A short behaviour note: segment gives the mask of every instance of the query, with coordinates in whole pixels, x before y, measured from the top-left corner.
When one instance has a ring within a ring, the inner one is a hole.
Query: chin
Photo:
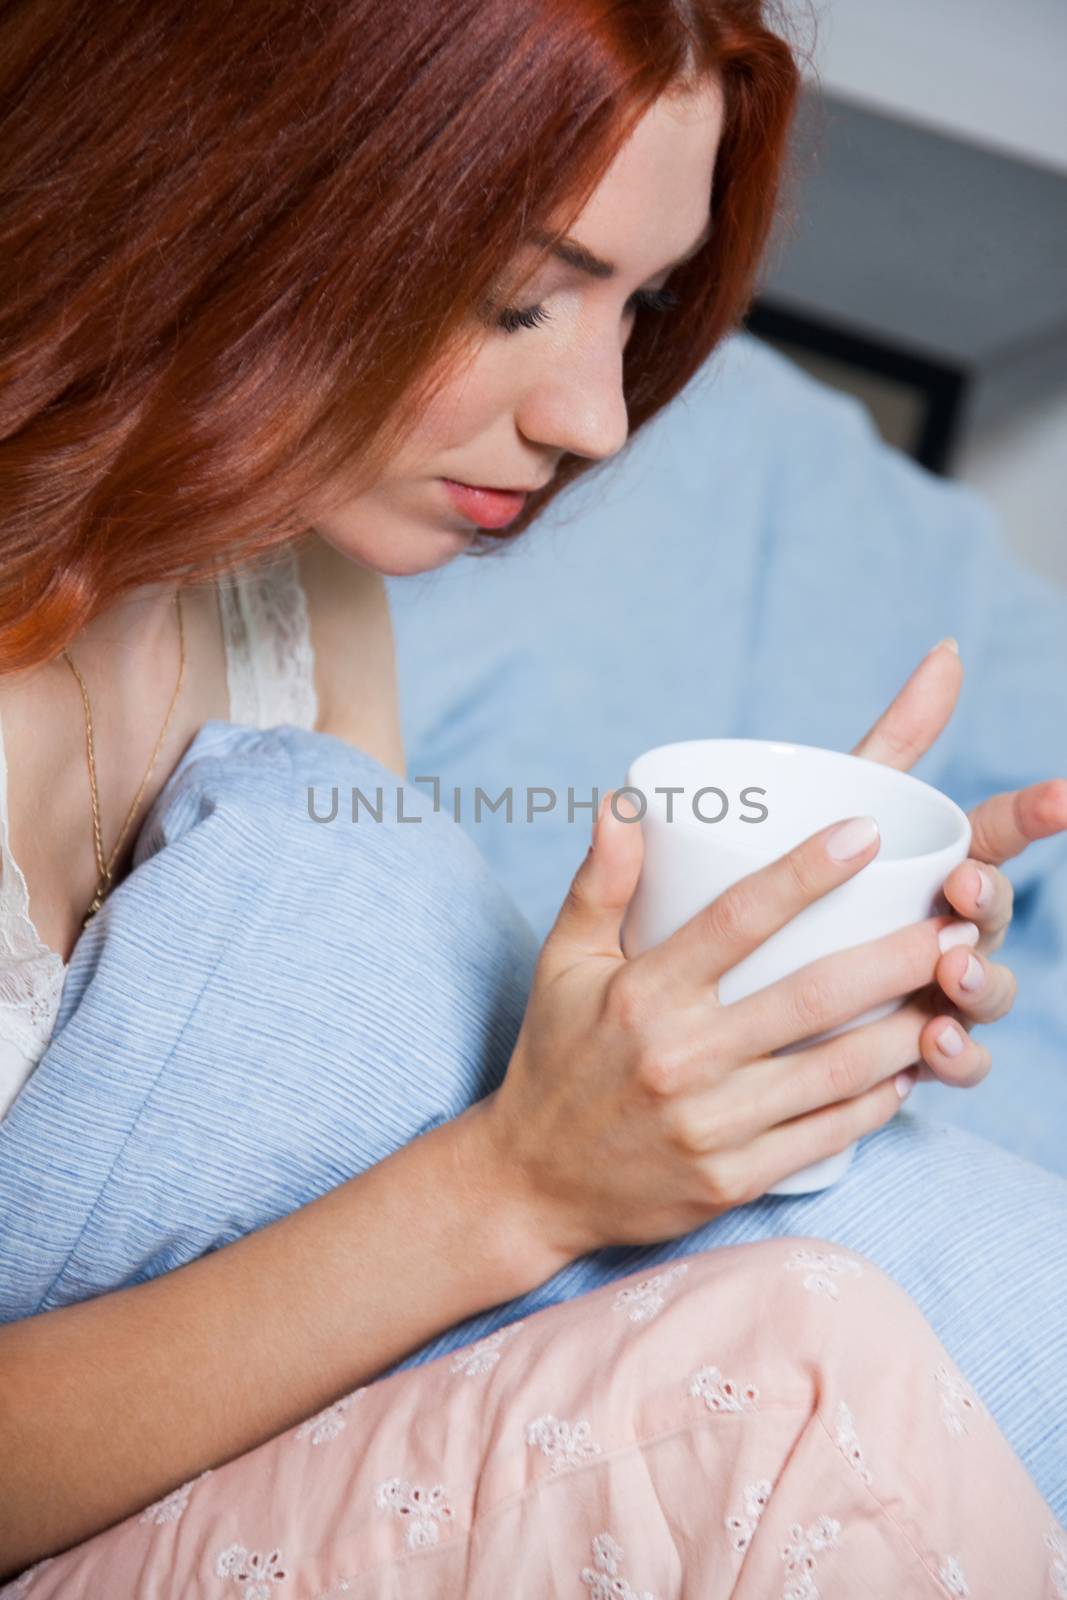
[[[342,510],[316,522],[316,533],[326,542],[347,558],[386,577],[412,576],[442,567],[469,549],[479,530],[472,524],[456,524],[450,527],[443,521],[437,522],[427,517],[380,505],[372,507],[367,498],[349,511]]]

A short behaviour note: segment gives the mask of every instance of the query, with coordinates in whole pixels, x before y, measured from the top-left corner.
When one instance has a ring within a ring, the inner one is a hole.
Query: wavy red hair
[[[718,73],[727,109],[711,204],[714,229],[704,250],[670,279],[683,304],[670,318],[638,317],[624,355],[624,383],[632,435],[680,391],[747,307],[772,217],[798,81],[793,54],[754,0],[256,0],[208,8],[173,0],[130,6],[103,0],[23,0],[5,7],[0,30],[0,97],[5,174],[0,204],[0,672],[48,661],[94,616],[139,585],[203,580],[301,536],[323,484],[343,481],[353,494],[373,479],[429,391],[446,355],[528,234],[564,205],[576,215],[637,119],[661,92]],[[507,535],[513,538],[590,462],[571,456]]]

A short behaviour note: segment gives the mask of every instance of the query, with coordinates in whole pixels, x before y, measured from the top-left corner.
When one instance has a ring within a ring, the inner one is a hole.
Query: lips
[[[442,482],[455,508],[468,520],[483,528],[497,529],[505,526],[516,518],[523,510],[527,497],[525,491],[508,491],[468,485],[443,477]]]

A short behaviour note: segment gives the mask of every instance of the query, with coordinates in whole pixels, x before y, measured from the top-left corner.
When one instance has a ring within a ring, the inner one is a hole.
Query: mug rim
[[[630,787],[646,791],[634,777],[635,769],[642,763],[668,751],[698,746],[750,745],[785,753],[811,752],[835,762],[876,764],[889,782],[923,791],[929,802],[956,821],[956,837],[937,848],[919,851],[885,860],[876,855],[865,869],[865,873],[877,868],[888,869],[906,861],[926,860],[958,850],[961,840],[965,838],[969,850],[971,839],[971,824],[968,816],[954,800],[934,785],[910,773],[843,751],[798,741],[727,736],[668,741],[643,751],[629,763],[623,789]],[[730,848],[764,860],[769,859],[766,848],[755,842],[730,838]],[[698,820],[685,817],[682,825],[703,826]],[[646,808],[651,809],[651,802],[646,794]]]

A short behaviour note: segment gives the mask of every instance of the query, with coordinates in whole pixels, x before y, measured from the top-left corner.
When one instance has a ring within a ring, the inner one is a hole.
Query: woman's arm
[[[525,1293],[564,1265],[539,1238],[537,1223],[483,1133],[490,1096],[324,1196],[236,1242],[155,1280],[0,1328],[0,1580],[116,1522],[204,1470],[243,1453],[376,1376],[446,1328],[480,1311]]]

